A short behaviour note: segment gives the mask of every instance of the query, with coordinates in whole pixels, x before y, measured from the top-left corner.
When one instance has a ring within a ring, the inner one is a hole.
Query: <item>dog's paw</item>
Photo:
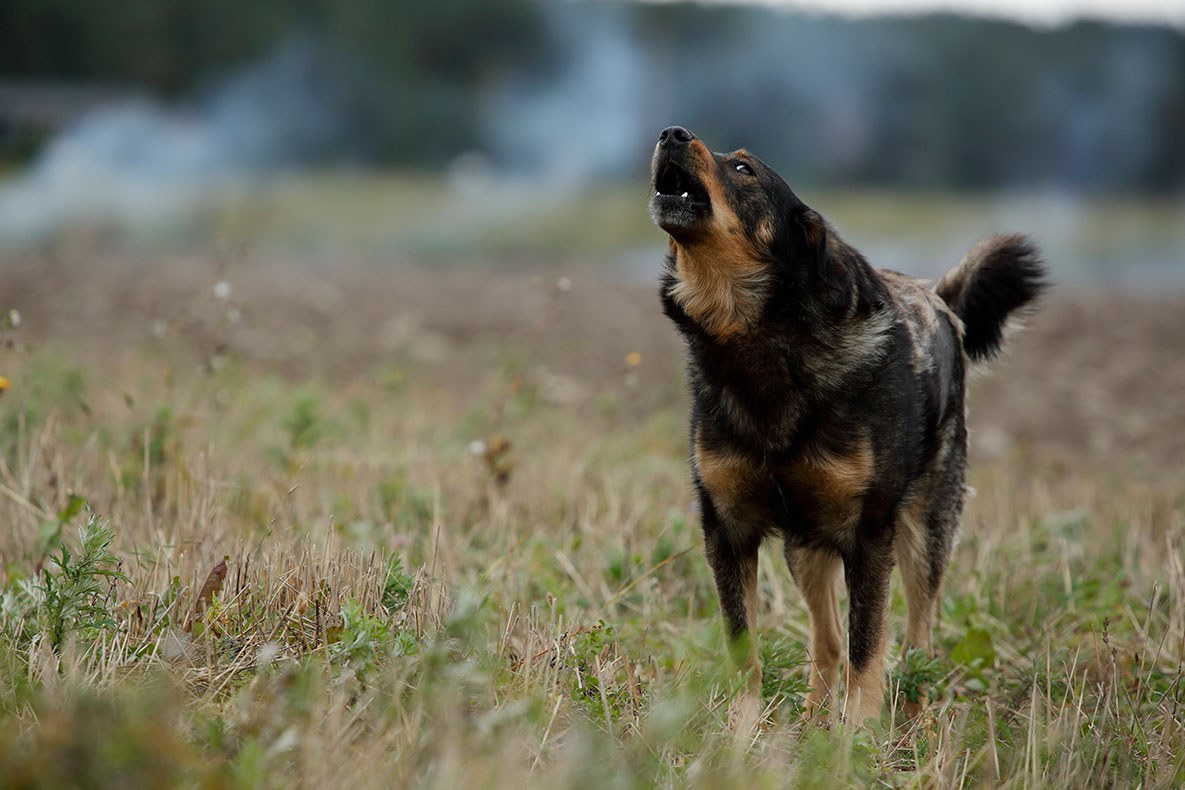
[[[915,701],[906,700],[902,706],[902,711],[905,723],[910,725],[919,723],[929,707],[929,701],[928,696],[924,692],[919,694],[919,699]]]
[[[765,731],[769,726],[765,718],[760,696],[747,691],[736,696],[732,701],[729,708],[728,729],[739,737],[750,737],[760,731]]]
[[[804,701],[802,718],[809,723],[819,725],[825,728],[829,726],[832,718],[831,699],[828,695],[812,691]]]

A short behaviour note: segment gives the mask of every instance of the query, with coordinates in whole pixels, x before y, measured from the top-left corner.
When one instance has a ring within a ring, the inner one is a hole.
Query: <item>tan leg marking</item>
[[[875,648],[869,658],[868,664],[859,672],[853,671],[849,661],[848,666],[844,715],[846,721],[853,724],[860,725],[870,718],[879,718],[882,707],[885,687],[885,657],[887,641],[887,628],[882,626]]]
[[[788,548],[786,552],[787,563],[806,603],[809,612],[811,633],[810,656],[810,691],[807,698],[808,716],[822,715],[822,709],[826,699],[836,699],[843,645],[843,629],[840,615],[837,585],[842,569],[842,560],[836,555],[808,549]]]
[[[760,699],[762,680],[762,670],[759,656],[756,631],[757,616],[758,556],[756,552],[742,567],[742,582],[744,589],[748,639],[748,651],[741,664],[741,670],[749,672],[747,688],[748,693]]]
[[[936,599],[929,582],[930,566],[926,544],[924,507],[917,503],[903,510],[898,520],[895,544],[895,554],[901,574],[907,605],[907,625],[906,634],[902,647],[902,660],[911,649],[922,649],[927,656],[932,654],[932,633],[933,615]],[[915,718],[929,702],[924,695],[916,701],[905,700],[904,713],[909,720]]]

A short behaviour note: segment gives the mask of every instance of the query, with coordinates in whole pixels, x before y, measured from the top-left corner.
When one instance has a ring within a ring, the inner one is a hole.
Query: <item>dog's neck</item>
[[[673,282],[668,292],[670,297],[687,316],[706,333],[721,341],[732,340],[750,333],[761,317],[769,293],[770,279],[769,264],[755,256],[751,248],[738,237],[720,242],[715,238],[691,244],[680,244],[672,240],[669,259]]]

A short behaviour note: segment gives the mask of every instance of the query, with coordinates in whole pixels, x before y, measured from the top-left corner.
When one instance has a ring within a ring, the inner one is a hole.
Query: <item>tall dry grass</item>
[[[80,258],[48,268],[8,264],[22,326],[6,331],[0,372],[14,383],[0,399],[0,769],[6,786],[392,787],[413,786],[1177,787],[1184,781],[1185,523],[1180,302],[1085,295],[1054,300],[1015,343],[1012,357],[973,389],[974,498],[944,591],[935,660],[892,661],[892,697],[927,691],[934,701],[920,725],[908,727],[887,703],[881,725],[864,730],[804,724],[798,713],[806,675],[806,614],[776,550],[762,554],[760,612],[767,728],[741,738],[727,722],[732,687],[687,481],[680,352],[649,287],[602,281],[585,269],[447,273],[354,267],[327,275],[300,267],[113,263]],[[114,536],[109,555],[79,543],[89,513]],[[72,575],[92,580],[70,610],[46,602]]]

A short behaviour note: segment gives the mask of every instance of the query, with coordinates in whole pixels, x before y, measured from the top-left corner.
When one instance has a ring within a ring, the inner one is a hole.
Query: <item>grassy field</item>
[[[891,661],[891,690],[880,725],[861,730],[805,724],[798,713],[807,671],[805,611],[776,549],[762,553],[759,616],[767,726],[747,738],[728,728],[729,673],[687,478],[681,351],[649,283],[621,282],[588,268],[429,269],[100,255],[69,247],[5,257],[0,308],[21,311],[0,338],[0,475],[0,787],[746,787],[1178,787],[1185,783],[1185,365],[1185,300],[1065,292],[1051,299],[996,370],[972,384],[973,498],[943,594],[934,660]],[[915,728],[891,713],[903,698],[924,689],[934,701]],[[893,636],[901,637],[904,606],[895,579]]]

